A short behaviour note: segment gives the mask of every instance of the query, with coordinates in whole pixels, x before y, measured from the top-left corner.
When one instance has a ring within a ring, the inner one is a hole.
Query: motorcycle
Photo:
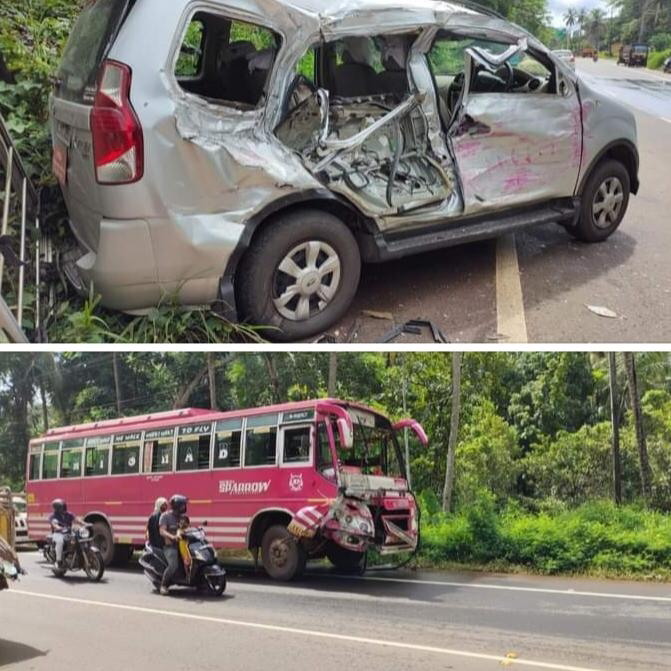
[[[94,544],[89,525],[81,527],[67,534],[63,551],[63,561],[59,567],[56,562],[56,553],[55,542],[50,534],[43,548],[44,557],[52,566],[53,574],[61,578],[68,570],[73,571],[83,570],[90,580],[96,582],[102,579],[105,568],[103,559],[99,549]]]
[[[201,527],[197,529],[189,529],[182,533],[187,542],[192,561],[191,569],[187,575],[181,560],[179,568],[173,579],[173,584],[207,591],[214,596],[221,596],[226,588],[226,572],[217,562],[215,550],[207,541],[204,529]],[[148,542],[138,563],[144,568],[144,573],[157,591],[159,590],[164,572],[167,567],[167,562],[161,550],[153,547]]]

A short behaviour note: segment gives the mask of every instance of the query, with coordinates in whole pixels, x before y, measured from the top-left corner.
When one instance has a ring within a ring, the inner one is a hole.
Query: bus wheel
[[[288,581],[300,576],[305,567],[307,557],[304,548],[298,543],[284,525],[272,525],[265,531],[262,541],[262,560],[264,568],[269,576],[278,580]]]
[[[329,560],[338,570],[345,572],[353,572],[360,571],[363,565],[364,553],[349,550],[340,546],[333,542],[329,542],[326,553]]]
[[[93,542],[99,549],[105,566],[111,564],[114,558],[114,546],[112,534],[108,525],[105,522],[97,521],[92,524],[92,530]]]

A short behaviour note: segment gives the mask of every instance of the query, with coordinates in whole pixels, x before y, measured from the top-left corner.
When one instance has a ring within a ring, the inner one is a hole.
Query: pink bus
[[[69,508],[92,524],[94,536],[106,562],[128,559],[134,549],[144,545],[146,523],[156,497],[180,493],[189,497],[189,515],[193,524],[207,524],[208,539],[218,548],[249,549],[271,577],[288,580],[300,574],[308,558],[328,557],[339,569],[351,570],[360,566],[366,549],[374,548],[383,554],[413,552],[417,546],[418,518],[415,498],[408,489],[403,457],[397,436],[405,428],[411,429],[425,446],[428,440],[421,426],[412,419],[394,423],[378,412],[360,404],[333,399],[321,399],[226,412],[192,408],[57,428],[30,442],[26,478],[29,538],[41,544],[46,537],[52,500],[58,496],[67,500]]]

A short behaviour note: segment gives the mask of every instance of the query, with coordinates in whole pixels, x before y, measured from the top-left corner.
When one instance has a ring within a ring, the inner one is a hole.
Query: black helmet
[[[52,501],[52,507],[55,513],[67,512],[67,504],[63,499],[57,498]]]
[[[172,510],[175,514],[179,515],[183,515],[186,513],[188,500],[185,496],[176,494],[171,497],[169,502]]]

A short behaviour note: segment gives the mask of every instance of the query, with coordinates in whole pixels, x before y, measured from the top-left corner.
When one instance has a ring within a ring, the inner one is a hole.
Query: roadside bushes
[[[477,502],[452,515],[423,512],[421,557],[430,563],[438,565],[450,561],[493,566],[500,568],[515,566],[543,574],[578,573],[631,576],[671,576],[671,518],[661,513],[648,511],[633,505],[618,507],[607,501],[592,502],[569,511],[535,514],[522,510],[519,504],[512,504],[497,513],[491,495],[483,494]]]
[[[648,61],[648,67],[652,69],[660,69],[663,65],[667,58],[671,57],[671,47],[662,51],[658,51],[650,54]]]

